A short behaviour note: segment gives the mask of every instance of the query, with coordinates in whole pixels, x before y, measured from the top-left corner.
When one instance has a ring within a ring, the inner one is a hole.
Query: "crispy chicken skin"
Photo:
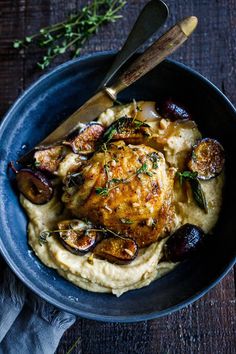
[[[92,158],[87,162],[81,171],[85,182],[80,186],[69,189],[64,193],[63,199],[74,215],[79,218],[87,218],[96,225],[100,225],[117,233],[134,239],[140,247],[146,247],[164,235],[166,230],[171,222],[172,217],[171,208],[171,199],[172,195],[174,174],[172,170],[167,167],[163,154],[151,148],[144,145],[126,145],[122,140],[109,145],[106,150],[102,150],[94,154]]]

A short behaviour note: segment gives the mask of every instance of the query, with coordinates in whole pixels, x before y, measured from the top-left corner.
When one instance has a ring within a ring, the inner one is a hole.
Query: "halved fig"
[[[102,232],[95,231],[90,224],[87,224],[80,220],[74,219],[72,220],[68,220],[62,221],[58,223],[58,229],[62,231],[59,232],[60,239],[63,245],[71,252],[78,255],[83,255],[88,252],[92,250],[96,244],[103,236]]]
[[[122,117],[110,125],[106,131],[103,136],[103,140],[105,143],[110,141],[113,140],[128,140],[129,143],[142,142],[144,136],[149,136],[150,134],[149,129],[149,125],[146,123],[140,120],[134,119],[132,118]]]
[[[53,188],[50,181],[44,176],[41,172],[37,171],[36,172],[29,169],[21,169],[16,175],[16,180],[18,189],[25,197],[33,203],[38,205],[43,204],[49,202],[53,195]]]
[[[106,238],[99,243],[98,244],[95,248],[94,251],[94,255],[99,258],[104,259],[112,263],[115,263],[121,265],[127,264],[134,260],[136,257],[138,253],[138,246],[135,241],[129,238],[111,237],[110,238]]]
[[[188,164],[189,169],[194,172],[198,172],[198,178],[204,180],[208,180],[215,177],[221,173],[224,167],[225,157],[224,150],[221,144],[215,139],[205,138],[198,142],[193,148],[191,158]]]
[[[69,145],[72,149],[74,153],[88,154],[93,152],[96,150],[96,146],[99,140],[102,136],[105,130],[105,128],[100,124],[96,122],[92,122],[90,123],[89,123],[83,128],[78,132],[78,131],[72,134],[74,135],[69,136],[67,140],[62,143],[65,145]]]
[[[185,224],[175,231],[170,237],[167,241],[164,248],[164,252],[166,260],[176,262],[182,261],[188,258],[200,248],[203,242],[204,237],[204,233],[202,229],[195,225],[189,224]]]
[[[38,169],[52,173],[54,173],[58,168],[60,162],[64,157],[66,153],[66,149],[67,148],[62,145],[57,145],[59,146],[54,146],[52,147],[39,150],[34,153],[35,167]]]
[[[160,105],[160,113],[162,117],[167,118],[171,120],[175,120],[192,119],[192,115],[191,114],[185,106],[181,103],[171,98],[166,98]]]

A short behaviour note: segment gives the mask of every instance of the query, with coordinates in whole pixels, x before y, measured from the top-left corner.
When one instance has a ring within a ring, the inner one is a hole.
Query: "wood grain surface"
[[[72,353],[95,354],[126,354],[130,353],[147,354],[187,353],[220,354],[236,353],[235,288],[235,279],[233,269],[217,286],[201,299],[184,309],[161,319],[131,324],[101,323],[84,319],[78,319],[75,325],[67,331],[63,337],[57,350],[57,354],[67,353],[72,343],[79,337],[78,344]],[[199,25],[197,31],[187,43],[172,56],[176,59],[194,68],[212,81],[236,104],[236,0],[166,0],[171,14],[161,33],[184,16],[195,15],[199,17]],[[35,32],[41,27],[64,19],[65,15],[74,11],[87,2],[82,0],[0,0],[0,115],[2,116],[23,90],[43,74],[35,67],[35,63],[44,53],[36,47],[20,55],[12,47],[12,40]],[[104,27],[84,48],[83,53],[88,53],[106,50],[119,50],[141,8],[148,1],[142,0],[128,0],[128,4],[123,12],[124,16],[119,22]],[[51,68],[68,59],[66,55],[56,60]]]

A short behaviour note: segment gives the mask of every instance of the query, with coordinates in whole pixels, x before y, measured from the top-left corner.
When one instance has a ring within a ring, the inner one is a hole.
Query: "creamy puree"
[[[112,264],[107,261],[95,258],[91,259],[91,251],[83,256],[74,255],[64,248],[55,236],[48,237],[47,243],[39,245],[39,235],[41,231],[55,229],[58,221],[73,218],[69,211],[65,210],[64,205],[56,193],[51,201],[44,205],[35,205],[21,195],[20,200],[29,218],[28,233],[29,243],[37,256],[46,266],[56,269],[60,275],[81,288],[96,292],[110,292],[118,296],[131,289],[137,289],[148,285],[174,268],[176,263],[162,261],[163,249],[167,237],[162,238],[146,248],[140,250],[137,258],[129,264],[125,265]],[[148,124],[153,128],[153,133],[148,143],[151,147],[162,151],[168,166],[181,170],[185,159],[189,154],[195,142],[201,135],[194,122],[186,122],[178,127],[166,119],[161,119],[155,111],[147,111]],[[205,194],[209,209],[207,214],[196,205],[190,191],[184,192],[177,179],[174,186],[173,206],[175,210],[172,227],[172,232],[185,223],[195,224],[203,229],[205,233],[209,233],[217,221],[221,205],[223,181],[223,174],[206,182],[201,182],[202,188]],[[99,121],[107,127],[117,119],[126,115],[131,117],[135,109],[133,104],[111,108],[100,115]],[[59,176],[64,177],[70,168],[70,161],[75,161],[76,155],[72,153],[59,165]],[[145,111],[147,103],[142,101],[137,104]]]

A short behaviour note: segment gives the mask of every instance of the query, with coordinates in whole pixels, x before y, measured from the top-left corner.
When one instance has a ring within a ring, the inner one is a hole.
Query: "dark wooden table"
[[[206,295],[195,303],[180,311],[164,318],[132,324],[102,323],[84,319],[78,319],[75,325],[65,333],[60,343],[57,353],[66,353],[70,346],[80,336],[80,340],[72,353],[95,354],[117,354],[188,353],[236,353],[235,323],[235,282],[234,271],[231,270],[224,280]],[[236,104],[236,0],[166,0],[169,6],[171,15],[165,28],[172,24],[182,17],[194,14],[200,18],[198,29],[189,42],[178,51],[173,57],[197,70],[212,81]],[[88,1],[80,0],[0,0],[0,115],[2,116],[23,90],[43,74],[35,68],[35,63],[43,52],[35,48],[22,57],[12,48],[12,40],[33,33],[43,26],[63,20],[66,13],[70,14]],[[120,48],[141,8],[148,1],[142,0],[129,0],[124,12],[124,18],[113,24],[106,26],[89,43],[84,49],[83,53],[93,52]],[[57,60],[52,67],[66,60],[66,56]]]

